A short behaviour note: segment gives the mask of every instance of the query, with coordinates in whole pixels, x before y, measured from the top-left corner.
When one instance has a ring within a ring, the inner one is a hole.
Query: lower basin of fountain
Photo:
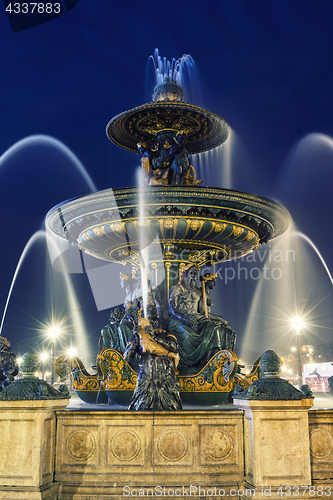
[[[171,248],[175,252],[182,253],[182,261],[198,262],[201,266],[205,260],[220,261],[241,257],[257,248],[260,243],[266,243],[284,232],[290,221],[290,214],[284,207],[275,202],[253,194],[216,188],[179,186],[150,186],[141,188],[110,189],[79,198],[59,205],[51,210],[46,217],[46,225],[54,233],[72,243],[76,243],[86,253],[100,259],[133,264],[133,257],[139,252],[140,238],[139,191],[144,203],[143,211],[144,235],[147,245],[158,238],[164,249]],[[209,258],[204,256],[205,252],[209,252]],[[154,261],[154,254],[149,260]]]

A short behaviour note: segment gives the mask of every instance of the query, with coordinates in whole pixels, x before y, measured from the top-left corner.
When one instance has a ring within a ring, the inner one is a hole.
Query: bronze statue
[[[220,316],[212,314],[210,311],[212,306],[213,306],[213,302],[210,296],[210,291],[215,287],[216,283],[217,274],[210,273],[206,273],[204,276],[200,276],[200,280],[202,283],[201,298],[198,306],[198,310],[200,314],[204,314],[207,318],[212,319],[220,320],[224,324],[228,325],[227,320]]]
[[[180,363],[180,367],[183,373],[192,368],[199,369],[208,362],[213,355],[220,350],[228,349],[233,351],[235,342],[235,334],[230,327],[225,319],[207,312],[207,318],[204,312],[203,296],[201,292],[197,287],[197,282],[199,274],[199,268],[193,264],[189,264],[183,268],[180,282],[171,288],[170,295],[169,309],[171,315],[169,323],[169,331],[177,337],[179,347]],[[212,282],[213,285],[214,280],[207,280]]]
[[[14,378],[18,373],[18,366],[16,356],[12,351],[10,346],[10,342],[4,337],[0,336],[0,385],[0,391],[5,389],[14,379]]]
[[[145,143],[137,143],[137,148],[143,155],[141,161],[143,175],[146,183],[152,185],[198,185],[201,181],[196,179],[196,173],[190,162],[186,144],[187,137],[185,131],[177,132],[171,130],[159,133],[155,138],[154,142],[149,146]]]
[[[139,326],[135,328],[123,357],[130,363],[134,356],[139,353],[141,357],[140,369],[134,393],[129,406],[129,410],[178,410],[182,408],[179,391],[179,383],[176,374],[179,358],[177,351],[177,341],[175,337],[158,328],[153,329],[157,324],[157,314],[156,307],[151,305],[148,315],[152,320],[152,325],[149,319],[139,318]]]
[[[111,310],[108,324],[102,329],[99,341],[99,349],[111,348],[117,351],[123,355],[134,329],[138,325],[140,306],[140,301],[142,293],[141,281],[138,276],[139,272],[138,268],[133,267],[131,277],[121,271],[120,276],[122,288],[125,288],[126,294],[123,307],[118,307]],[[158,295],[157,290],[153,290],[149,277],[147,287],[148,288],[147,299],[149,309],[152,305],[154,308],[158,307]],[[137,368],[140,358],[136,355],[131,362],[133,368]]]

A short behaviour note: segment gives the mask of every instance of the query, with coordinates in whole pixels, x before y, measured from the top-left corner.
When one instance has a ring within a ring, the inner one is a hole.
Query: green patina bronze
[[[25,400],[43,400],[66,399],[70,398],[69,392],[67,386],[61,386],[58,391],[45,381],[40,379],[33,374],[38,370],[40,363],[38,356],[35,352],[26,352],[23,357],[23,361],[21,365],[21,369],[23,373],[23,377],[15,380],[8,385],[0,394],[0,400],[6,401]]]
[[[307,398],[313,398],[310,388],[307,386],[303,386],[300,391],[287,381],[279,377],[278,373],[279,373],[281,366],[281,361],[279,356],[272,350],[268,350],[262,355],[260,364],[263,371],[263,376],[254,382],[245,390],[240,386],[236,386],[235,391],[234,398],[239,399],[271,401],[284,400],[301,400]]]

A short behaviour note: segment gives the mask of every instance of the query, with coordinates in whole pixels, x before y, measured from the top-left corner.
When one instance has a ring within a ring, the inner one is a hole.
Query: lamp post
[[[56,338],[58,337],[59,333],[59,328],[55,326],[54,326],[49,329],[48,336],[51,342],[51,384],[53,387],[54,383],[54,362],[55,350],[55,346]]]
[[[292,324],[295,330],[295,334],[297,338],[297,343],[298,363],[298,384],[300,389],[303,384],[302,383],[302,360],[301,355],[302,357],[301,342],[301,331],[300,331],[303,326],[303,321],[299,318],[297,317],[292,320]]]

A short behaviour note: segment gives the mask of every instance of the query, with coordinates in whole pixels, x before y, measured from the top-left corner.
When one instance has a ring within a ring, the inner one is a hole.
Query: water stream
[[[24,168],[27,159],[37,158],[33,162],[34,168],[33,175],[38,175],[38,169],[52,168],[54,159],[59,157],[60,166],[66,165],[67,169],[77,171],[89,191],[96,192],[96,187],[84,166],[71,150],[59,140],[50,136],[38,134],[24,138],[16,143],[0,156],[0,173],[7,173],[18,168]],[[51,269],[51,299],[52,304],[46,304],[46,294],[42,297],[36,297],[36,302],[45,302],[45,308],[56,311],[57,293],[67,297],[67,309],[71,324],[71,329],[75,335],[77,344],[82,354],[88,354],[90,350],[83,318],[72,281],[67,269],[61,266],[61,259],[57,261],[58,269],[61,273],[66,291],[65,296],[61,290],[55,289],[58,285],[56,277],[58,273]],[[37,243],[48,241],[48,245],[54,245],[54,239],[46,238],[45,230],[39,230],[34,232],[25,245],[14,270],[5,303],[0,328],[0,334],[3,330],[8,310],[12,296],[15,291],[15,284],[18,279],[24,279],[27,270],[24,266],[26,257],[33,252]],[[50,162],[41,161],[40,152],[49,156]],[[66,185],[70,184],[72,176],[68,175]],[[31,179],[37,187],[39,179]],[[64,197],[58,192],[59,202]],[[40,213],[41,221],[46,213]],[[52,177],[50,177],[50,188],[52,189]],[[37,222],[32,221],[32,228]],[[35,203],[32,196],[31,203]],[[19,183],[21,177],[17,177]],[[59,249],[55,249],[58,254]],[[10,262],[7,257],[6,262]],[[62,313],[66,315],[67,311]]]

